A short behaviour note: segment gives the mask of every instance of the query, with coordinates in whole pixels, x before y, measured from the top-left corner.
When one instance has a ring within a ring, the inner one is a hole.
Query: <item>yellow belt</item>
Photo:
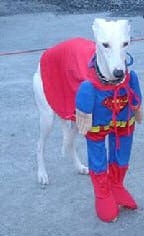
[[[105,131],[109,130],[110,128],[114,127],[114,121],[109,121],[111,122],[107,125],[103,126],[93,126],[90,131],[91,132],[100,132],[101,128],[102,129]],[[135,117],[133,116],[130,120],[126,121],[116,121],[116,127],[120,127],[123,128],[127,126],[128,124],[128,126],[132,126],[135,122]]]

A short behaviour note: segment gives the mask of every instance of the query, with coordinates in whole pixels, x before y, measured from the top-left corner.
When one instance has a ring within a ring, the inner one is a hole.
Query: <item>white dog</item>
[[[92,27],[96,43],[97,64],[100,74],[104,77],[103,81],[113,84],[117,84],[121,81],[123,81],[126,69],[126,49],[130,42],[130,26],[126,20],[108,21],[101,19],[95,19]],[[51,106],[47,100],[45,95],[42,81],[41,76],[40,64],[34,76],[33,85],[35,98],[40,114],[40,135],[38,143],[37,153],[38,171],[38,181],[43,184],[48,184],[48,177],[44,162],[44,151],[46,139],[50,133],[56,113]],[[89,172],[87,167],[83,165],[79,159],[78,155],[75,148],[75,137],[77,133],[75,122],[60,118],[62,126],[63,132],[63,150],[68,152],[71,157],[74,161],[77,171],[82,174],[88,174]],[[78,110],[77,111],[77,126],[80,133],[85,135],[92,125],[92,114],[86,114]],[[62,60],[56,55],[56,60]],[[139,118],[137,119],[141,119],[138,113]],[[74,50],[72,54],[75,54]],[[71,70],[68,71],[71,73]],[[71,51],[73,50],[71,47]],[[48,69],[51,70],[51,68]]]
[[[57,114],[61,120],[63,131],[63,152],[67,151],[73,160],[79,173],[84,174],[90,174],[91,180],[94,188],[95,198],[95,207],[98,217],[102,220],[108,222],[115,220],[118,216],[119,212],[119,206],[123,206],[133,210],[137,208],[137,204],[123,184],[124,178],[127,172],[130,156],[135,119],[141,123],[141,94],[137,74],[133,71],[128,71],[128,64],[126,58],[126,49],[130,42],[130,27],[127,20],[108,21],[101,19],[95,19],[92,27],[95,38],[95,42],[82,38],[77,38],[65,41],[45,51],[42,55],[38,69],[34,76],[34,90],[36,102],[40,113],[40,137],[38,143],[37,157],[38,165],[38,181],[43,184],[48,184],[48,176],[45,168],[44,159],[44,153],[45,141],[51,130],[55,115]],[[75,146],[75,138],[77,131],[86,137],[88,154],[88,168],[80,162]],[[105,144],[105,138],[107,135],[109,139],[109,146],[108,159]]]

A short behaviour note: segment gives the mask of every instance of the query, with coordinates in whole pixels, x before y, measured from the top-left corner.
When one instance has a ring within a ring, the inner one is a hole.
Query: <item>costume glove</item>
[[[90,113],[86,113],[81,111],[77,109],[76,110],[76,124],[78,128],[80,134],[85,135],[86,135],[87,132],[91,129],[92,125],[92,114]]]
[[[143,117],[142,112],[142,108],[140,107],[139,109],[135,110],[134,114],[135,112],[135,118],[137,122],[137,123],[141,124],[142,120],[142,115]]]

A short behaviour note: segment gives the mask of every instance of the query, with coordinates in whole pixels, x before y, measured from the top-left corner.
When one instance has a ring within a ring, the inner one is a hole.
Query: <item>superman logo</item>
[[[107,107],[109,109],[113,111],[114,110],[116,110],[116,112],[120,112],[128,103],[128,99],[127,95],[123,95],[125,96],[117,96],[116,100],[115,101],[113,97],[108,97],[103,101],[103,105]]]

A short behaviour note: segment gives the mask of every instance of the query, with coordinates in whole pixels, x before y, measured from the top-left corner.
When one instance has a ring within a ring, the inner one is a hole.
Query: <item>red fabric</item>
[[[76,92],[81,82],[88,79],[88,75],[89,71],[88,64],[95,52],[95,44],[93,41],[82,38],[76,38],[61,43],[52,48],[45,51],[42,56],[40,62],[41,74],[43,85],[45,95],[48,102],[52,108],[61,118],[66,119],[73,119],[73,115],[75,111],[75,98]]]
[[[109,169],[109,177],[111,184],[111,188],[115,199],[118,205],[120,205],[128,208],[133,210],[138,208],[137,204],[131,195],[123,185],[123,182],[128,168],[127,166],[123,167],[118,166],[116,163],[112,163],[114,164],[110,164]]]
[[[90,171],[90,175],[92,183],[94,188],[95,200],[95,209],[97,214],[100,219],[106,222],[108,222],[112,221],[117,218],[119,212],[118,207],[112,194],[112,193],[109,182],[107,173],[105,172],[98,174],[92,171]]]
[[[132,92],[128,90],[130,89],[129,88],[128,83],[130,79],[130,75],[128,71],[126,71],[126,76],[124,81],[123,82],[116,85],[114,84],[108,84],[100,83],[102,82],[98,79],[95,68],[94,67],[90,69],[92,70],[89,70],[88,76],[90,81],[92,82],[94,86],[100,90],[106,91],[109,90],[114,90],[114,93],[117,98],[117,94],[118,95],[120,89],[123,88],[124,88],[128,91],[126,92]],[[116,107],[115,108],[116,110]]]
[[[116,133],[115,132],[115,127],[110,127],[110,129],[106,130],[105,131],[102,125],[100,128],[100,132],[90,132],[92,131],[87,132],[86,137],[91,140],[95,141],[99,141],[104,139],[106,135],[112,132]],[[126,125],[126,127],[117,127],[117,137],[126,136],[132,134],[134,131],[135,125],[131,125],[131,126]]]
[[[124,96],[117,96],[117,104],[116,102],[118,109],[117,107],[118,112],[119,112],[124,109],[125,105],[126,107],[128,103],[128,96],[126,95],[122,95]],[[115,102],[113,96],[109,97],[108,97],[103,101],[103,105],[105,106],[112,111],[113,111],[115,107],[114,103],[115,105]]]

